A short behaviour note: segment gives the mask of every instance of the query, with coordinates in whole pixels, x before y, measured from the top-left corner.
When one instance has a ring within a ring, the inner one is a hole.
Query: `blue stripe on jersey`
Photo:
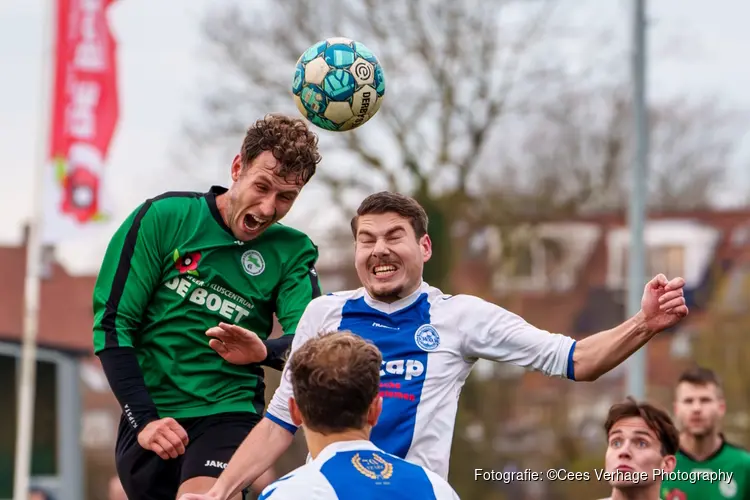
[[[265,417],[290,432],[291,434],[295,434],[297,430],[297,427],[291,425],[279,418],[275,416],[268,412],[266,412]]]
[[[432,500],[436,499],[432,484],[424,470],[418,466],[397,458],[370,450],[357,450],[353,451],[340,451],[324,463],[320,470],[334,490],[338,499],[379,500],[386,498],[390,500]]]
[[[415,333],[418,328],[430,322],[430,305],[427,294],[422,294],[414,303],[392,314],[385,313],[369,307],[363,298],[347,301],[342,310],[342,319],[338,329],[348,330],[374,343],[382,353],[383,359],[380,394],[383,398],[383,408],[379,419],[371,434],[371,442],[386,452],[405,459],[413,438],[417,410],[421,397],[428,360],[427,353],[418,347],[415,340]]]
[[[576,345],[576,341],[575,340],[571,346],[569,353],[567,365],[566,375],[569,380],[575,381],[575,374],[573,358]]]
[[[258,500],[262,500],[269,499],[274,492],[276,491],[277,487],[277,483],[284,481],[294,476],[293,472],[284,476],[271,483],[265,493],[262,492],[258,499]],[[243,497],[244,499],[244,494]]]

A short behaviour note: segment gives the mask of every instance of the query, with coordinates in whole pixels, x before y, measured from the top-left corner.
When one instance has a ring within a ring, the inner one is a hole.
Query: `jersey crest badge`
[[[361,457],[359,453],[354,455],[351,461],[357,471],[372,480],[387,480],[393,475],[393,465],[389,462],[374,452],[371,457]]]
[[[433,351],[440,345],[440,337],[436,329],[430,324],[419,326],[415,333],[415,341],[418,347],[425,351]]]
[[[242,254],[241,261],[244,269],[249,275],[254,276],[260,275],[265,270],[265,263],[261,254],[256,250],[248,250]]]
[[[736,496],[737,492],[737,484],[732,480],[729,481],[723,480],[719,483],[719,490],[723,497],[728,498],[732,498]]]

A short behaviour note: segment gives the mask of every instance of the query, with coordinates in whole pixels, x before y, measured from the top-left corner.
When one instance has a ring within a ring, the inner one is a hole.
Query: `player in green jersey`
[[[713,371],[698,367],[682,373],[675,391],[674,412],[680,431],[680,449],[677,455],[677,463],[674,476],[663,483],[662,496],[663,500],[750,500],[750,452],[727,442],[721,431],[721,425],[725,412],[726,406],[720,381]]]
[[[317,248],[305,234],[277,223],[288,213],[302,188],[314,174],[320,159],[316,138],[303,121],[270,114],[250,127],[231,166],[232,183],[228,189],[215,186],[205,193],[169,192],[148,200],[134,210],[115,233],[107,249],[93,294],[93,343],[112,389],[123,410],[116,447],[117,471],[128,497],[135,500],[173,500],[182,493],[203,493],[211,487],[240,443],[260,419],[264,408],[263,364],[280,370],[298,322],[308,302],[321,293],[314,266],[318,256]],[[253,332],[250,341],[255,363],[242,365],[231,363],[233,353],[210,333],[218,327],[231,330],[236,325]],[[275,314],[285,334],[280,339],[268,340]]]

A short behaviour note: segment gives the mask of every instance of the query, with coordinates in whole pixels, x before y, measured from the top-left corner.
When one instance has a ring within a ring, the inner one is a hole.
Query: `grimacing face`
[[[639,417],[626,417],[615,423],[609,433],[607,450],[605,456],[605,467],[607,472],[612,473],[618,472],[610,483],[613,487],[622,488],[647,486],[659,478],[654,476],[653,469],[660,469],[670,473],[674,468],[677,461],[673,455],[663,456],[661,452],[662,445],[654,431]],[[642,473],[646,473],[647,480],[638,482],[624,481],[625,477],[640,477]]]
[[[355,239],[355,267],[361,283],[372,297],[385,302],[393,302],[413,292],[421,283],[424,264],[431,257],[431,242],[429,236],[425,235],[417,239],[409,220],[395,213],[388,212],[383,214],[367,214],[359,217]]]
[[[265,150],[243,169],[239,154],[235,157],[231,169],[232,184],[226,194],[227,199],[226,214],[227,223],[237,240],[249,241],[257,237],[272,224],[280,220],[288,213],[302,188],[293,178],[285,179],[275,173],[280,165],[271,152]]]
[[[681,431],[698,438],[710,435],[717,430],[725,413],[725,403],[718,388],[713,384],[698,385],[687,382],[682,382],[677,386],[676,391],[674,407],[675,418]]]

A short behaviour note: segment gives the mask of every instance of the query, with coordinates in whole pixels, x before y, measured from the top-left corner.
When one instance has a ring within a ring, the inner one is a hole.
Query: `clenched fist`
[[[148,423],[138,434],[138,443],[142,448],[153,451],[163,459],[176,458],[184,453],[188,442],[188,436],[186,431],[177,421],[172,418],[164,418]]]

